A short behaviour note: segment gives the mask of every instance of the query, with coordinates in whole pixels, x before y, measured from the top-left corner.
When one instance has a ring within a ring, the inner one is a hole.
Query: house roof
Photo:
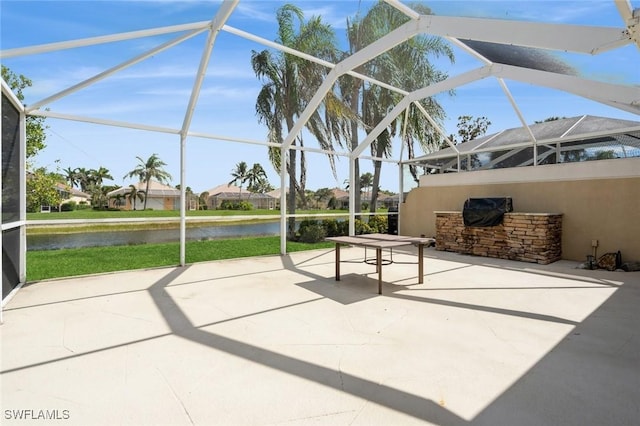
[[[149,197],[180,197],[180,190],[164,184],[154,180],[149,181],[149,187],[147,195]],[[120,194],[124,195],[130,191],[130,184],[119,188],[108,193],[107,196],[110,197]],[[146,182],[139,182],[132,185],[138,190],[146,191]]]
[[[264,194],[256,193],[249,192],[246,188],[242,190],[238,186],[226,184],[221,184],[207,191],[210,197],[225,198],[255,199],[274,198],[271,194],[273,191]]]
[[[218,194],[225,193],[236,194],[240,193],[240,187],[226,183],[227,184],[222,184],[212,188],[204,192],[208,192],[209,196],[220,195]]]
[[[245,191],[241,193],[237,192],[220,192],[214,195],[210,195],[209,197],[213,198],[237,200],[239,199],[244,200],[274,199],[275,198],[267,194],[255,193]]]
[[[636,127],[640,129],[640,122],[636,121],[595,116],[586,115],[532,124],[528,127],[537,141],[564,139],[578,139],[583,135],[587,137],[595,133],[609,131],[613,133],[617,131]],[[509,129],[456,145],[456,149],[462,154],[471,153],[481,148],[493,148],[523,143],[532,142],[531,136],[525,127],[518,127]],[[447,155],[456,156],[456,152],[451,146],[438,151],[415,159],[416,160],[427,160],[431,158],[441,158]]]
[[[388,202],[394,201],[398,202],[400,198],[400,194],[396,194],[390,195],[386,194],[382,194],[379,198],[379,200],[384,201],[390,201]],[[407,193],[403,194],[406,196]]]
[[[335,188],[331,190],[333,194],[333,196],[337,199],[339,199],[346,196],[348,197],[349,193],[348,191],[343,190],[339,188]]]
[[[266,193],[267,194],[274,198],[280,198],[281,194],[281,188],[277,188],[273,190]],[[286,193],[288,193],[288,188],[285,188]]]
[[[66,184],[62,183],[57,183],[56,186],[60,190],[68,192],[72,196],[83,198],[88,198],[92,197],[88,194],[77,189],[73,188]]]

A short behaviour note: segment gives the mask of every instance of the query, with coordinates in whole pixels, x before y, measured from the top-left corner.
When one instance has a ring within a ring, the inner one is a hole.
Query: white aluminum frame
[[[26,116],[24,107],[20,101],[14,94],[4,80],[1,80],[1,91],[18,111],[20,115],[19,121],[20,133],[19,154],[20,160],[19,169],[19,175],[22,177],[19,184],[20,210],[19,220],[1,225],[2,231],[20,228],[19,247],[18,274],[19,284],[7,295],[3,294],[0,288],[0,325],[3,321],[3,307],[10,301],[13,296],[26,282],[26,188]],[[0,252],[3,248],[3,241],[0,237]],[[3,268],[2,258],[0,260],[0,269]],[[2,208],[2,201],[0,196],[0,211]],[[0,173],[0,187],[2,183],[2,176]]]
[[[186,33],[63,91],[29,105],[27,114],[55,118],[179,135],[180,151],[181,219],[180,232],[180,264],[185,265],[185,208],[186,168],[185,153],[188,138],[193,137],[281,147],[283,162],[288,149],[297,149],[348,157],[350,166],[350,179],[355,179],[353,166],[356,158],[373,158],[362,155],[364,151],[386,127],[411,105],[415,105],[458,154],[458,170],[460,163],[460,152],[419,103],[421,99],[485,78],[496,78],[523,126],[528,129],[534,149],[540,141],[536,141],[523,115],[504,80],[514,80],[564,91],[635,114],[640,115],[640,88],[636,86],[611,84],[565,75],[493,63],[457,39],[465,39],[595,55],[635,43],[640,49],[640,13],[633,14],[628,0],[613,0],[625,23],[624,27],[617,28],[593,26],[553,24],[490,19],[420,15],[398,0],[384,0],[389,4],[407,15],[410,21],[336,65],[262,38],[245,31],[228,26],[226,22],[241,0],[223,0],[212,20],[150,29],[0,51],[0,58],[8,58],[180,32]],[[191,130],[191,122],[217,35],[220,30],[328,67],[331,71],[281,145],[263,141],[255,141],[203,133]],[[197,72],[182,126],[178,129],[63,114],[43,109],[52,102],[79,90],[205,31],[208,35]],[[346,153],[294,146],[293,142],[336,81],[345,73],[401,94],[405,97],[364,139],[354,151]],[[444,37],[482,62],[480,67],[410,93],[401,89],[352,71],[370,59],[419,34]],[[354,194],[352,185],[350,192],[350,234],[354,233]],[[401,148],[399,158],[382,160],[397,163],[402,177],[403,152]],[[280,179],[281,189],[286,187],[286,168],[283,163]],[[281,253],[286,254],[286,234],[281,231]],[[281,224],[284,231],[287,216],[286,209],[281,209]],[[281,191],[281,206],[286,205],[285,191]]]

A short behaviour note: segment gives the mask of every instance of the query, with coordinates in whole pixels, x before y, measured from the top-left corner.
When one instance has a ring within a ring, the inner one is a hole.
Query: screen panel
[[[21,231],[19,227],[3,231],[2,236],[2,293],[3,298],[7,296],[20,282],[19,266],[20,258],[20,235]]]
[[[5,94],[2,94],[2,223],[4,224],[20,220],[20,115],[19,111],[12,103]]]

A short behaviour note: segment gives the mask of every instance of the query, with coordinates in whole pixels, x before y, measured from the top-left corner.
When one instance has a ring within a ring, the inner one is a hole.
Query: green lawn
[[[174,266],[179,264],[179,243],[172,243],[101,247],[37,251],[27,251],[27,282],[62,277],[165,266]],[[186,263],[192,263],[205,261],[278,254],[280,251],[280,237],[255,237],[232,239],[186,242]],[[312,244],[293,242],[287,242],[287,252],[292,252],[323,248],[332,248],[334,243],[324,242]]]
[[[174,243],[152,244],[35,251],[27,251],[27,280],[31,281],[88,274],[178,265],[179,261],[179,242]],[[280,253],[280,237],[252,237],[232,239],[186,242],[186,262],[191,263],[215,260],[276,254]],[[70,212],[50,213],[27,213],[27,220],[123,218],[152,217],[179,217],[179,211],[108,211],[78,210]],[[279,210],[269,210],[231,211],[227,210],[188,211],[187,216],[196,217],[260,215],[279,215]],[[105,230],[95,225],[87,225],[83,227],[75,226],[71,229],[61,227],[41,229],[29,228],[28,233],[87,232]],[[313,244],[294,242],[287,242],[287,252],[334,247],[331,243],[324,242]],[[343,217],[349,212],[344,210],[306,210],[295,212],[299,214],[335,214]],[[144,228],[154,228],[163,225],[144,223]],[[112,224],[107,230],[116,229]]]

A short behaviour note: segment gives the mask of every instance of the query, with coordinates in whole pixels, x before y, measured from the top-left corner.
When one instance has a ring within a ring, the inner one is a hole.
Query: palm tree
[[[447,75],[434,68],[429,60],[430,56],[446,56],[452,63],[454,59],[452,50],[442,39],[418,35],[360,66],[357,71],[410,92],[445,79]],[[401,95],[375,85],[347,76],[340,87],[343,99],[351,105],[352,112],[362,118],[366,130],[375,127],[398,102]],[[357,17],[347,23],[347,34],[349,42],[349,54],[354,53],[407,22],[409,18],[395,8],[384,2],[379,2],[362,18]],[[439,138],[434,128],[427,123],[419,110],[411,105],[407,115],[407,123],[403,138],[409,158],[413,157],[415,140],[419,142],[425,151],[436,148]],[[372,156],[377,157],[386,157],[390,154],[393,137],[400,133],[403,120],[397,119],[371,144]],[[436,122],[441,122],[445,116],[444,110],[432,97],[420,102],[426,110]],[[374,172],[371,195],[370,211],[375,213],[381,166],[380,160],[374,160]],[[355,149],[358,145],[357,127],[352,124],[351,137],[351,148]],[[423,14],[431,14],[430,9],[420,4],[412,5],[415,10]],[[356,212],[360,208],[359,188],[356,188]],[[356,161],[356,177],[359,170]]]
[[[266,178],[265,179],[261,179],[256,183],[248,189],[253,193],[264,194],[266,193],[274,190],[274,188],[269,182]]]
[[[76,180],[82,192],[88,192],[88,188],[91,182],[90,179],[90,171],[84,168],[76,168],[74,171],[76,176]]]
[[[65,168],[67,169],[63,169],[64,174],[63,177],[68,184],[70,188],[77,187],[78,185],[77,169],[73,169],[70,167]]]
[[[238,185],[240,189],[239,195],[239,199],[241,199],[242,185],[248,180],[249,176],[249,172],[248,167],[246,162],[243,161],[236,164],[235,168],[231,174],[233,178],[229,183],[229,185]]]
[[[162,168],[167,165],[154,153],[145,162],[141,157],[137,156],[139,163],[135,168],[124,176],[125,178],[138,177],[140,181],[145,183],[144,198],[144,208],[146,211],[149,189],[150,180],[154,179],[162,183],[166,183],[171,179],[171,175]]]
[[[268,49],[260,52],[252,51],[251,63],[256,76],[264,83],[256,101],[256,111],[259,121],[267,125],[269,142],[282,144],[284,131],[290,132],[294,125],[296,119],[302,112],[328,72],[326,68],[316,64],[282,52],[272,54]],[[276,16],[278,23],[278,42],[288,47],[322,58],[332,61],[336,58],[336,47],[335,35],[330,26],[323,23],[320,17],[314,17],[305,23],[302,10],[295,6],[287,4],[278,9]],[[287,202],[287,211],[294,215],[296,206],[296,191],[301,198],[303,206],[306,202],[305,192],[306,180],[306,163],[303,150],[300,155],[300,175],[297,179],[297,150],[288,150],[286,165],[289,176],[289,192]],[[331,149],[336,130],[327,125],[319,108],[314,113],[306,124],[307,129],[313,134],[322,148]],[[276,171],[280,172],[281,159],[279,148],[269,148],[269,158]],[[289,218],[287,234],[291,240],[295,235],[295,218]],[[293,145],[304,145],[302,136],[298,135]],[[335,175],[335,165],[331,156],[330,163]]]
[[[130,203],[132,204],[133,210],[136,210],[136,199],[139,199],[141,201],[145,200],[145,207],[146,205],[146,192],[143,190],[139,190],[135,185],[131,184],[129,186],[129,190],[124,194],[125,198],[129,199]]]
[[[97,170],[90,170],[92,180],[95,181],[96,184],[100,186],[102,185],[104,179],[108,179],[113,180],[113,178],[110,173],[109,170],[102,166]]]
[[[77,179],[84,193],[87,192],[91,195],[91,202],[93,206],[101,209],[108,205],[106,194],[109,192],[109,187],[103,186],[104,179],[113,179],[108,169],[102,166],[98,170],[79,168],[74,171]]]
[[[373,183],[373,175],[369,172],[365,173],[360,176],[360,188],[366,192],[364,193],[368,193],[367,189],[371,188]]]
[[[111,197],[115,200],[114,203],[115,207],[119,208],[122,207],[123,203],[123,201],[125,198],[125,194],[120,194],[120,193]]]
[[[268,182],[266,173],[263,167],[259,163],[255,163],[248,171],[246,180],[248,184],[248,190],[251,192],[260,192],[260,189],[263,189],[268,186]]]

